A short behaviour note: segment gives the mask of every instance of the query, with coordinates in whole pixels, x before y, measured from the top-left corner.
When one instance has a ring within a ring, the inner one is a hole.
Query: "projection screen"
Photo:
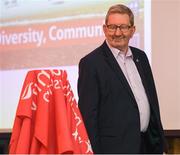
[[[151,60],[151,2],[148,0],[77,0],[0,0],[0,7],[1,10],[0,15],[0,81],[0,129],[10,129],[13,127],[13,123],[23,82],[26,75],[29,70],[40,69],[53,69],[51,68],[63,69],[67,71],[69,80],[76,99],[78,101],[77,89],[78,65],[80,58],[84,56],[95,48],[102,44],[105,38],[102,30],[102,26],[104,22],[104,18],[109,6],[119,3],[122,3],[129,6],[133,10],[135,17],[136,32],[130,43],[131,45],[145,50],[150,62]]]

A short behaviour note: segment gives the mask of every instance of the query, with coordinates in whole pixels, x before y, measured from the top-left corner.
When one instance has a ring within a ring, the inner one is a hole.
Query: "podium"
[[[76,101],[74,95],[67,77],[67,72],[64,70],[32,70],[27,73],[21,92],[13,128],[9,146],[9,154],[59,154],[65,153],[74,154],[93,154],[91,147],[83,121]]]

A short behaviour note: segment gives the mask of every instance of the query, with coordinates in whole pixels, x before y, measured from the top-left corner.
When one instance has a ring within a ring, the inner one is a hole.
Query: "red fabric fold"
[[[29,71],[25,79],[21,93],[17,109],[9,147],[9,154],[59,154],[63,153],[80,154],[92,154],[92,150],[82,118],[68,80],[66,71],[60,70],[36,70],[32,71]]]

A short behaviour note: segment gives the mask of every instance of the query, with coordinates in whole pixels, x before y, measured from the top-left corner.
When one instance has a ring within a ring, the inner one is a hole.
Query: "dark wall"
[[[11,133],[0,133],[0,154],[8,154],[8,148],[11,135]]]

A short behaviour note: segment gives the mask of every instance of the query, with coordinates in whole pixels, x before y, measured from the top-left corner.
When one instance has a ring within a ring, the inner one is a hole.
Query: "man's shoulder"
[[[131,52],[132,50],[133,55],[141,57],[145,57],[143,58],[147,57],[145,52],[142,50],[138,48],[130,46]]]
[[[144,51],[138,48],[131,46],[130,45],[130,49],[134,52],[139,54],[144,53],[146,53]]]
[[[83,57],[81,58],[81,62],[82,60],[85,61],[93,61],[97,60],[102,56],[103,50],[103,45],[102,45],[98,47]]]

